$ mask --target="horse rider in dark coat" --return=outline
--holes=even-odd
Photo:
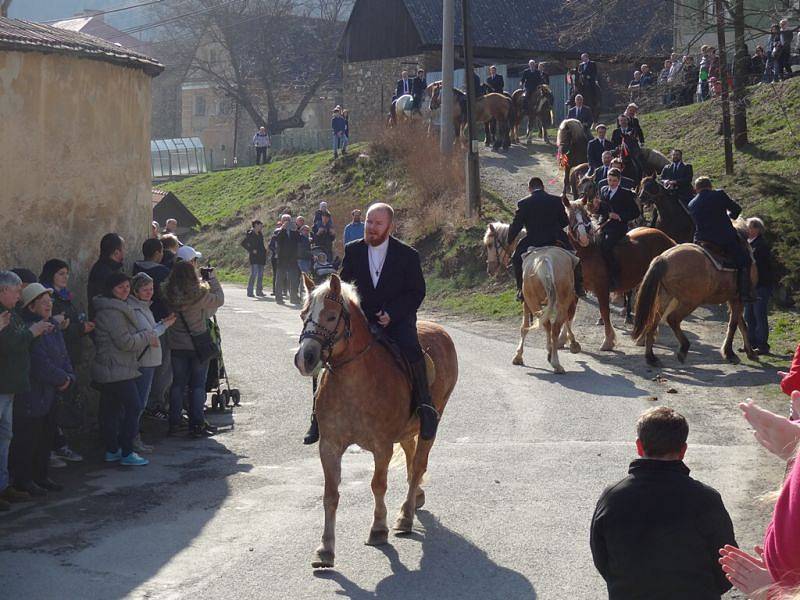
[[[600,230],[601,236],[600,248],[609,270],[610,288],[615,289],[619,283],[619,267],[614,254],[614,248],[619,241],[625,238],[628,230],[628,222],[637,218],[640,213],[632,191],[621,187],[621,172],[617,169],[610,169],[608,176],[608,186],[601,189],[599,199]]]
[[[597,137],[590,139],[587,145],[587,159],[590,166],[590,174],[595,172],[599,168],[603,166],[603,162],[602,157],[604,152],[608,151],[612,151],[614,147],[611,141],[606,138],[607,126],[603,123],[596,125],[595,130]],[[608,174],[605,172],[604,177]]]
[[[413,98],[413,110],[420,110],[422,99],[428,86],[424,69],[418,69],[416,77],[412,80],[412,89],[411,93]]]
[[[527,235],[519,241],[512,257],[512,262],[517,288],[517,299],[522,302],[523,256],[530,247],[558,246],[572,252],[572,247],[564,228],[569,226],[569,219],[564,205],[559,197],[546,193],[541,178],[533,177],[529,183],[529,195],[518,202],[514,218],[508,231],[508,244],[512,243],[524,227]],[[577,295],[583,295],[580,262],[575,269],[575,286]]]
[[[609,185],[608,180],[608,174],[610,170],[615,168],[622,173],[624,167],[622,159],[618,158],[612,158],[609,168],[606,171],[606,176],[596,181],[598,185],[598,190],[601,190]],[[633,191],[637,186],[636,182],[629,178],[624,176],[622,176],[620,180],[620,186],[624,189]],[[602,171],[602,168],[597,170]]]
[[[410,365],[413,381],[413,392],[416,411],[420,418],[420,436],[424,441],[435,438],[439,415],[431,400],[424,356],[417,335],[417,312],[426,294],[426,287],[419,256],[416,250],[390,235],[393,227],[394,211],[388,204],[377,203],[372,205],[367,212],[364,238],[352,242],[346,246],[342,264],[341,279],[355,285],[361,299],[361,307],[373,330],[380,331],[398,346]]]
[[[485,94],[484,85],[481,82],[480,77],[474,70],[478,67],[473,67],[473,71],[472,78],[473,76],[475,95],[476,99],[479,98]]]
[[[686,206],[692,198],[694,193],[692,185],[693,181],[693,169],[691,164],[687,164],[682,161],[682,151],[679,149],[673,149],[671,158],[672,162],[668,165],[664,167],[661,173],[661,182],[664,187],[669,190]]]
[[[489,76],[486,81],[486,87],[489,93],[497,93],[504,94],[504,79],[502,75],[498,74],[495,66],[489,66]]]
[[[413,80],[409,79],[408,75],[408,71],[403,70],[401,74],[401,79],[397,81],[396,86],[395,94],[392,100],[393,103],[399,98],[404,95],[413,95]]]
[[[642,169],[640,160],[641,156],[641,149],[640,142],[636,133],[630,126],[628,117],[621,114],[618,118],[618,126],[614,131],[612,135],[612,144],[614,145],[616,154],[621,158],[625,164],[626,175],[637,182],[641,180]]]
[[[541,73],[537,68],[536,61],[531,59],[528,64],[528,68],[524,70],[521,77],[520,86],[524,89],[523,104],[523,110],[528,111],[528,98],[539,86],[543,84],[543,79]]]
[[[575,106],[569,109],[567,118],[572,119],[576,119],[581,122],[587,135],[587,138],[591,138],[591,126],[594,120],[591,108],[585,105],[583,96],[580,94],[575,95]]]
[[[738,272],[738,289],[742,302],[754,302],[750,274],[751,258],[730,219],[736,219],[741,213],[741,207],[722,190],[713,190],[710,177],[698,177],[694,184],[697,193],[687,206],[695,224],[694,243],[708,242],[715,245],[733,260]]]
[[[598,75],[597,64],[589,59],[588,53],[583,53],[581,56],[581,62],[578,67],[578,72],[582,77],[585,83],[589,85],[596,84],[598,80]]]
[[[601,165],[595,169],[592,175],[592,178],[597,187],[599,191],[603,186],[607,185],[607,179],[608,173],[612,167],[611,165],[613,157],[612,151],[606,149],[601,156]]]

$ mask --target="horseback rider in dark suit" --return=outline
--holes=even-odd
[[[512,244],[523,228],[526,228],[526,235],[517,245],[512,257],[512,261],[517,288],[517,300],[522,301],[522,270],[523,256],[530,247],[558,246],[572,252],[572,246],[564,229],[569,226],[569,219],[564,205],[560,197],[545,193],[543,181],[537,177],[532,177],[529,183],[529,195],[518,202],[514,218],[508,232],[508,243]],[[583,295],[580,262],[575,271],[575,286],[577,295]]]
[[[597,64],[589,59],[588,53],[583,53],[581,56],[581,62],[578,67],[578,72],[582,75],[583,79],[586,84],[597,84],[598,76]]]
[[[682,162],[682,151],[678,149],[673,149],[672,154],[672,162],[668,165],[664,167],[661,173],[661,183],[667,190],[671,190],[684,205],[688,205],[694,194],[692,185],[693,179],[693,169],[691,164],[687,164]]]
[[[431,400],[424,356],[417,335],[417,312],[426,294],[426,287],[419,256],[416,250],[391,236],[394,214],[393,209],[387,204],[378,203],[371,206],[367,213],[364,238],[346,245],[340,279],[355,285],[361,299],[361,307],[372,328],[391,339],[399,348],[410,365],[413,382],[413,392],[416,411],[420,418],[420,437],[424,440],[435,438],[439,416]]]
[[[590,174],[594,172],[599,168],[603,166],[603,162],[602,157],[604,152],[608,151],[612,151],[614,147],[611,141],[606,138],[607,127],[603,124],[599,124],[595,127],[596,137],[591,139],[587,145],[587,159],[590,166]],[[608,174],[605,172],[604,177]]]
[[[575,95],[575,106],[569,109],[567,118],[580,120],[587,134],[587,138],[591,138],[591,126],[594,120],[591,108],[585,105],[583,96],[580,94]]]
[[[696,194],[689,204],[688,208],[696,226],[694,238],[694,243],[708,242],[718,247],[733,260],[738,272],[738,290],[743,302],[754,302],[750,274],[751,259],[731,221],[741,215],[741,207],[722,190],[713,190],[710,177],[698,177],[695,183]]]
[[[413,80],[408,78],[408,71],[404,70],[401,74],[401,79],[397,81],[396,86],[395,94],[392,100],[393,103],[399,98],[404,95],[408,94],[409,95],[413,95]]]
[[[525,91],[523,98],[523,110],[528,111],[528,98],[538,87],[538,86],[543,84],[543,78],[534,60],[530,60],[528,64],[528,68],[523,71],[521,78],[520,85]]]
[[[611,141],[615,148],[615,153],[622,159],[625,166],[626,175],[637,182],[641,180],[642,167],[640,162],[641,154],[641,147],[637,134],[630,128],[628,116],[623,115],[618,116],[618,127],[614,130]]]
[[[421,102],[428,86],[424,69],[418,69],[416,77],[412,80],[412,89],[411,93],[413,97],[413,110],[419,110],[420,108]]]
[[[599,190],[609,185],[608,180],[608,174],[612,169],[616,169],[623,173],[623,161],[619,158],[612,158],[609,167],[606,171],[605,177],[600,178],[597,182]],[[620,182],[620,187],[621,187],[627,190],[633,191],[637,186],[636,182],[629,178],[621,175]],[[598,169],[600,172],[602,169]]]
[[[485,94],[484,86],[481,82],[480,77],[474,70],[477,67],[473,67],[473,76],[475,95],[476,99],[479,98]]]
[[[608,174],[608,185],[600,190],[600,203],[598,211],[600,216],[601,238],[600,246],[603,257],[609,270],[610,289],[614,289],[619,283],[619,267],[614,254],[614,248],[619,241],[625,238],[628,230],[628,222],[637,218],[640,213],[632,191],[621,187],[621,172],[617,169],[611,169]]]
[[[504,94],[504,79],[502,75],[497,74],[497,70],[495,66],[490,66],[489,71],[489,76],[486,81],[486,87],[490,93],[497,93]]]

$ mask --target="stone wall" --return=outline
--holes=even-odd
[[[436,64],[431,60],[431,56],[423,54],[382,60],[345,63],[343,67],[343,107],[349,110],[351,137],[354,141],[364,139],[363,135],[370,126],[383,121],[388,114],[396,83],[400,78],[401,70],[408,69],[411,76],[419,66],[428,70],[436,70]]]
[[[151,78],[141,70],[78,57],[44,53],[0,51],[0,121],[4,133],[0,137],[0,212],[3,222],[3,233],[0,237],[0,269],[23,265],[38,273],[46,259],[57,257],[69,262],[73,276],[70,284],[81,306],[86,307],[85,287],[89,269],[98,256],[100,238],[107,232],[119,232],[127,242],[129,262],[139,257],[141,244],[148,233],[151,220],[150,119],[151,111]]]

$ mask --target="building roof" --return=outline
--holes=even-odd
[[[155,59],[126,48],[120,44],[111,42],[79,32],[27,21],[0,17],[0,50],[29,51],[70,55],[144,70],[148,75],[155,76],[163,71],[164,66]]]
[[[93,36],[112,43],[120,44],[127,49],[146,54],[150,46],[149,42],[137,39],[129,34],[114,27],[106,22],[102,14],[87,14],[68,19],[50,23],[54,27],[71,31],[78,32]]]

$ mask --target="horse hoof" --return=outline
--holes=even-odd
[[[413,518],[407,518],[402,516],[398,518],[393,529],[397,535],[406,534],[412,533],[413,529]]]
[[[312,562],[312,568],[317,569],[330,568],[334,568],[334,553],[320,548],[315,553],[315,558]]]
[[[731,353],[725,356],[726,360],[730,363],[736,365],[737,365],[741,362],[739,356],[732,352]]]
[[[575,354],[580,353],[582,349],[580,344],[578,342],[574,342],[570,344],[570,353]]]
[[[368,539],[365,543],[365,545],[372,546],[377,546],[386,545],[388,542],[388,530],[374,530],[371,531]]]
[[[565,369],[560,365],[558,365],[553,367],[553,370],[555,374],[563,374],[565,373]]]
[[[515,365],[520,366],[524,366],[524,362],[522,356],[520,355],[516,355],[512,361],[512,364]]]
[[[600,350],[603,351],[612,351],[614,347],[614,346],[613,342],[605,342],[601,345]]]
[[[423,507],[425,504],[426,498],[424,490],[420,490],[416,497],[416,500],[415,509],[419,509]]]

